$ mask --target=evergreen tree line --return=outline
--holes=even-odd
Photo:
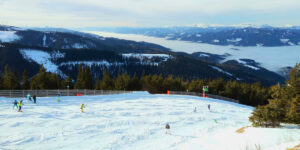
[[[250,120],[254,126],[273,127],[280,126],[280,123],[287,123],[300,124],[300,64],[297,64],[290,72],[289,79],[287,82],[287,84],[282,86],[278,85],[273,86],[270,88],[271,98],[270,97],[269,102],[267,105],[261,106],[256,107],[252,114],[250,118]]]
[[[75,82],[73,82],[70,76],[63,80],[59,76],[54,73],[48,73],[42,65],[38,73],[30,79],[28,79],[26,70],[24,70],[21,83],[18,71],[11,71],[7,65],[4,70],[4,73],[0,75],[0,89],[5,89],[9,90],[18,89],[66,89],[67,85],[71,89],[85,89],[108,90],[144,91],[148,91],[151,93],[165,93],[169,90],[174,91],[179,91],[202,92],[203,86],[209,86],[209,91],[208,93],[227,97],[239,100],[243,104],[254,106],[257,106],[249,119],[253,124],[255,126],[274,126],[272,127],[278,126],[282,123],[293,123],[300,124],[300,64],[296,64],[296,66],[291,70],[289,79],[285,85],[276,85],[269,87],[264,87],[259,83],[248,84],[235,81],[225,81],[224,79],[220,78],[214,80],[208,79],[197,79],[189,81],[185,80],[181,77],[174,77],[171,75],[164,77],[161,75],[147,75],[143,72],[140,78],[135,73],[132,77],[126,73],[120,73],[114,78],[108,71],[104,70],[102,79],[98,78],[95,81],[89,67],[79,67],[77,78]]]
[[[47,89],[66,89],[68,85],[69,89],[85,89],[108,90],[144,91],[148,91],[151,93],[165,93],[169,90],[174,91],[179,91],[202,92],[203,86],[209,85],[209,91],[208,93],[227,97],[239,100],[243,104],[254,106],[267,104],[269,98],[271,98],[270,88],[264,87],[259,83],[250,84],[237,82],[238,81],[225,81],[224,79],[220,78],[214,80],[208,79],[197,79],[189,81],[181,77],[174,77],[172,74],[165,78],[161,75],[147,75],[143,72],[141,76],[139,77],[135,74],[131,76],[126,73],[120,73],[114,78],[108,71],[104,70],[102,78],[93,78],[90,67],[79,66],[77,78],[75,82],[73,82],[70,76],[63,80],[55,73],[48,73],[42,65],[38,73],[30,79],[28,79],[26,69],[23,73],[22,80],[23,81],[19,82],[20,79],[17,71],[12,72],[7,65],[5,68],[4,74],[0,77],[0,89],[7,89],[11,90],[16,89],[36,89],[40,90]]]

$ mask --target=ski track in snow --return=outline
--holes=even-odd
[[[12,109],[12,104],[13,99],[5,98],[1,98],[0,103],[0,149],[44,149],[48,150],[59,149],[90,149],[94,150],[99,149],[170,149],[223,150],[239,150],[243,149],[247,146],[254,149],[254,144],[260,144],[263,149],[275,150],[282,147],[290,146],[294,146],[300,138],[300,134],[299,129],[288,128],[284,129],[249,128],[242,134],[238,134],[234,131],[241,127],[250,125],[248,118],[254,108],[238,104],[207,98],[203,98],[190,96],[168,95],[151,95],[146,92],[135,92],[127,94],[95,96],[69,97],[62,97],[60,103],[56,102],[57,97],[38,98],[36,105],[29,101],[25,100],[22,113],[16,111]],[[171,135],[166,135],[164,127],[167,122],[171,125]],[[80,103],[86,103],[85,113],[80,113]],[[208,111],[207,105],[211,104],[212,111]],[[198,112],[193,112],[195,106]],[[213,122],[216,119],[218,123]]]

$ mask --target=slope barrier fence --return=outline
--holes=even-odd
[[[174,91],[168,91],[168,94],[175,95],[189,95],[203,97],[203,94],[202,93],[192,92],[175,91]],[[205,96],[211,98],[218,99],[222,100],[236,103],[240,103],[239,100],[237,100],[221,96],[210,94],[205,94]]]
[[[81,90],[75,90],[71,89],[73,90],[0,90],[0,97],[19,98],[25,98],[29,93],[31,96],[35,95],[38,97],[51,97],[56,96],[59,94],[62,96],[73,96],[92,95],[107,95],[116,94],[131,93],[131,91],[126,91],[106,90],[85,90],[87,89]],[[175,91],[168,91],[168,94],[175,95],[187,95],[198,96],[202,97],[203,96],[202,93],[191,92]],[[209,94],[205,94],[206,97],[223,100],[226,101],[237,103],[239,103],[239,100],[237,100],[229,98],[216,95]]]
[[[59,94],[62,96],[73,96],[92,95],[104,95],[117,94],[128,93],[132,93],[129,91],[121,91],[97,90],[0,90],[0,97],[19,98],[23,97],[25,98],[29,93],[31,96],[35,95],[38,97],[49,97],[56,96]]]

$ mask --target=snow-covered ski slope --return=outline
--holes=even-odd
[[[107,95],[100,96],[62,97],[59,104],[56,97],[38,98],[35,105],[30,101],[24,100],[23,112],[17,112],[11,108],[13,99],[5,98],[0,98],[0,150],[55,150],[61,149],[74,150],[94,150],[111,149],[146,150],[150,149],[155,150],[183,149],[208,150],[248,150],[255,149],[255,144],[261,146],[263,150],[284,150],[288,147],[292,147],[298,144],[300,139],[300,132],[298,128],[291,126],[277,129],[255,128],[248,128],[241,134],[234,132],[239,128],[250,125],[248,118],[254,108],[242,105],[208,98],[203,98],[191,96],[169,95],[152,95],[146,92],[136,92],[127,94]],[[171,135],[167,135],[164,128],[167,122],[171,127]],[[86,106],[85,113],[80,113],[80,106],[83,102]],[[207,107],[209,103],[212,107],[210,112]],[[195,107],[197,107],[197,112],[193,112]]]

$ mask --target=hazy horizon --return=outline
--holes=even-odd
[[[178,26],[213,25],[226,25],[251,24],[260,26],[266,24],[273,26],[296,26],[300,25],[300,20],[295,18],[300,18],[299,8],[300,10],[300,1],[296,0],[206,0],[106,0],[102,1],[92,0],[84,0],[86,1],[75,0],[0,0],[0,24],[25,27],[54,27],[69,28],[92,27],[155,27]]]

